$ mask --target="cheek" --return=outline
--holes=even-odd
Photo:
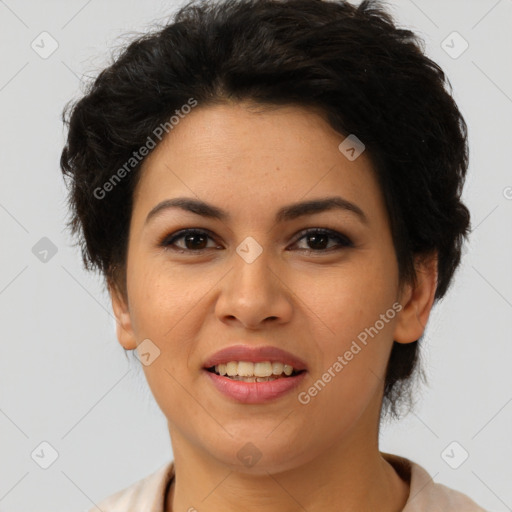
[[[132,324],[138,342],[148,338],[159,348],[160,354],[151,365],[143,367],[147,380],[158,403],[162,406],[171,402],[175,405],[183,394],[180,384],[190,378],[191,373],[198,371],[196,349],[204,324],[208,306],[208,294],[218,280],[218,273],[207,273],[191,266],[178,268],[171,265],[150,263],[146,259],[145,264],[134,265],[130,275],[130,304]]]
[[[212,285],[201,272],[194,273],[197,277],[193,277],[191,272],[183,272],[158,265],[146,264],[144,271],[139,273],[132,273],[130,297],[132,324],[138,340],[149,339],[161,350],[159,355],[149,366],[143,366],[144,373],[155,400],[163,411],[193,409],[188,412],[193,415],[195,410],[190,404],[190,394],[183,392],[183,385],[190,376],[190,371],[198,369],[191,367],[190,360],[197,342],[202,323],[198,316],[202,306],[202,300]]]
[[[393,306],[396,297],[394,288],[381,287],[374,281],[367,283],[358,281],[354,286],[341,290],[333,298],[332,304],[329,309],[330,321],[334,331],[345,341],[358,339],[364,342],[365,337],[364,333],[372,332],[372,338],[376,336],[382,339],[390,336],[393,328],[395,313]],[[373,327],[377,327],[378,333],[376,333]]]
[[[300,398],[300,403],[308,405],[310,413],[315,415],[320,423],[335,425],[341,430],[349,429],[374,400],[378,401],[380,389],[384,382],[385,372],[393,341],[393,332],[396,314],[393,304],[395,304],[395,289],[392,281],[377,283],[378,274],[365,268],[365,272],[341,275],[326,282],[323,289],[318,287],[308,297],[308,305],[317,310],[321,321],[315,322],[314,336],[315,352],[322,354],[320,363],[308,381],[307,386]],[[375,402],[376,409],[380,406]]]
[[[187,319],[199,305],[210,288],[208,281],[200,271],[193,273],[160,265],[145,264],[137,267],[145,269],[141,272],[132,272],[131,277],[130,298],[131,310],[134,327],[139,337],[152,337],[163,342],[173,338],[178,331],[183,337],[183,328],[190,324]]]
[[[361,330],[372,325],[391,308],[397,296],[397,269],[393,263],[393,259],[375,258],[369,252],[347,263],[321,271],[296,273],[290,286],[301,300],[315,315],[318,319],[320,324],[324,324],[331,337],[339,337],[356,336]]]
[[[393,341],[393,332],[396,319],[396,311],[393,307],[396,301],[397,285],[397,269],[392,263],[394,259],[377,259],[374,254],[372,258],[361,258],[357,264],[331,269],[329,274],[320,279],[302,279],[303,287],[300,292],[309,308],[316,316],[314,333],[314,342],[317,346],[317,353],[322,354],[319,373],[323,373],[329,369],[337,375],[344,375],[343,379],[331,379],[337,383],[332,386],[332,392],[336,387],[341,394],[369,378],[374,380],[367,385],[374,386],[377,375],[383,378]],[[338,361],[339,355],[344,360]]]

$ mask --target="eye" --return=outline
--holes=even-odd
[[[184,229],[165,237],[159,244],[163,248],[180,252],[200,252],[204,250],[213,248],[218,249],[218,245],[208,246],[208,240],[214,240],[207,230],[192,228],[188,229]],[[352,241],[346,236],[333,230],[318,228],[313,228],[301,232],[299,237],[294,245],[304,239],[310,248],[301,249],[307,252],[326,252],[346,247],[354,247]],[[329,241],[335,241],[334,246],[329,246]],[[182,246],[176,243],[182,239]]]
[[[307,252],[325,252],[333,250],[333,247],[328,247],[329,243],[329,239],[333,240],[337,242],[334,246],[334,249],[346,247],[353,247],[354,245],[352,241],[346,236],[338,232],[326,229],[315,228],[300,232],[300,237],[296,243],[303,239],[306,239],[306,243],[313,249],[303,249]]]
[[[196,229],[184,229],[164,238],[159,244],[161,246],[167,249],[175,250],[179,252],[198,252],[212,247],[207,247],[207,243],[208,239],[212,240],[212,238],[207,231]],[[176,241],[180,240],[183,239],[184,246],[177,246]],[[212,248],[218,247],[217,245]]]

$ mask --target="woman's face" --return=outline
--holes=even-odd
[[[119,341],[129,350],[142,343],[140,352],[147,381],[169,424],[174,450],[191,450],[240,470],[256,472],[290,468],[337,450],[362,447],[376,433],[386,366],[394,338],[407,338],[400,324],[398,268],[383,198],[366,153],[342,152],[338,147],[344,139],[313,111],[296,107],[285,107],[262,113],[251,112],[245,104],[193,108],[146,159],[134,198],[127,261],[127,305],[114,293],[114,309],[122,327],[118,327]],[[303,362],[306,370],[295,380],[291,389],[273,398],[244,391],[260,383],[237,383],[239,396],[225,395],[214,383],[229,377],[213,377],[204,365],[219,350],[236,345],[251,347],[276,347],[288,352]],[[225,212],[222,218],[203,214],[206,208],[162,207],[150,214],[163,201],[185,198]],[[335,198],[339,206],[296,209],[297,204]],[[172,235],[192,228],[201,232],[189,237]],[[254,467],[244,462],[247,454],[258,460]],[[267,390],[273,383],[262,383]],[[230,378],[228,388],[236,386]]]

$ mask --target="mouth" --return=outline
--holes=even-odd
[[[284,399],[288,396],[302,384],[308,371],[304,369],[298,370],[290,366],[277,362],[261,361],[257,363],[245,361],[232,361],[203,368],[204,375],[208,377],[207,381],[211,384],[225,397],[238,404],[252,405],[271,403],[279,399]]]
[[[252,346],[245,343],[226,347],[206,358],[203,364],[203,370],[209,384],[214,386],[219,392],[230,400],[240,404],[258,404],[269,403],[278,399],[284,399],[288,396],[302,384],[308,371],[305,361],[294,354],[276,346]]]
[[[285,379],[299,375],[307,371],[303,369],[299,370],[294,368],[290,365],[279,362],[262,361],[255,363],[247,361],[232,361],[220,364],[205,368],[208,372],[225,377],[231,380],[245,382],[268,382],[280,379]]]

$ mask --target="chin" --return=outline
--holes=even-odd
[[[307,457],[302,453],[296,452],[297,443],[284,443],[277,437],[272,443],[262,435],[260,442],[258,439],[239,441],[232,441],[227,445],[225,450],[219,450],[218,445],[212,448],[210,452],[212,456],[216,459],[218,463],[226,466],[232,471],[252,475],[257,475],[268,476],[269,473],[274,474],[291,470],[307,462]]]

